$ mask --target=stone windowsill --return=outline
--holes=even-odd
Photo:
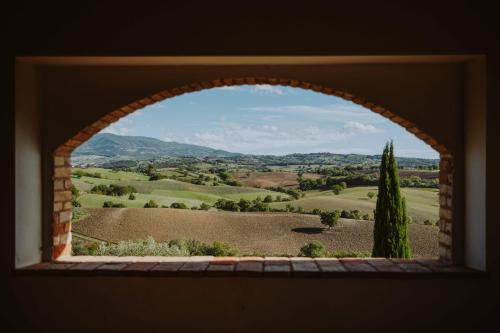
[[[19,274],[90,275],[107,275],[124,276],[128,275],[159,276],[241,276],[282,277],[286,276],[334,277],[359,276],[374,277],[409,277],[417,276],[421,277],[452,276],[461,277],[475,275],[479,272],[432,259],[413,259],[409,260],[399,259],[371,258],[364,259],[358,258],[352,258],[336,259],[332,258],[278,257],[217,257],[205,256],[183,257],[119,257],[97,256],[68,256],[59,258],[58,261],[40,263],[17,270]]]

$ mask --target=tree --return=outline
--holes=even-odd
[[[340,216],[340,212],[337,210],[330,212],[321,212],[320,215],[321,223],[328,226],[329,228],[330,229],[338,223],[338,220]]]
[[[327,253],[327,251],[324,246],[320,241],[315,240],[311,241],[313,242],[307,243],[300,249],[300,256],[311,257],[315,258],[316,257],[324,257]]]
[[[407,226],[408,220],[405,199],[401,197],[400,191],[398,169],[396,160],[394,156],[394,146],[392,142],[386,144],[384,149],[380,166],[380,172],[378,194],[375,213],[374,234],[374,245],[372,253],[372,257],[384,257],[407,258],[411,258],[411,251],[407,234]]]
[[[263,201],[263,202],[267,203],[271,203],[273,200],[271,195],[266,195]]]
[[[375,193],[373,192],[368,192],[367,195],[369,198],[370,199],[372,199],[375,195]]]
[[[332,188],[332,192],[336,195],[340,194],[340,193],[344,188],[340,185],[333,185]]]
[[[153,200],[149,200],[149,202],[145,203],[144,208],[158,208],[159,206],[157,202]]]
[[[203,202],[200,206],[200,208],[198,209],[203,210],[208,210],[210,209],[210,205],[207,204]]]
[[[170,208],[179,209],[188,209],[188,206],[184,203],[173,202],[170,206]]]

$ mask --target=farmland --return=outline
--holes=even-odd
[[[115,242],[130,239],[142,239],[151,236],[158,241],[168,241],[174,239],[196,239],[204,242],[223,241],[238,249],[242,255],[297,255],[301,246],[313,240],[320,240],[330,251],[371,251],[372,245],[373,222],[341,219],[338,226],[329,231],[320,223],[318,216],[292,213],[256,213],[196,211],[164,208],[147,209],[110,208],[108,209],[86,209],[91,217],[74,224],[73,229],[76,233],[99,239]],[[438,253],[438,227],[412,224],[409,227],[410,244],[415,257],[436,257]]]
[[[369,253],[373,245],[373,213],[377,198],[377,168],[374,160],[352,156],[342,157],[338,165],[321,163],[335,163],[338,157],[319,154],[312,163],[302,164],[304,157],[292,155],[282,158],[274,156],[258,156],[254,158],[243,155],[223,157],[171,157],[150,161],[115,161],[112,167],[73,167],[72,172],[74,204],[80,207],[73,228],[76,238],[88,242],[92,239],[108,242],[152,238],[163,243],[175,239],[192,239],[208,243],[218,241],[224,242],[237,249],[243,255],[297,255],[303,245],[314,240],[320,240],[330,252],[353,251],[357,253]],[[438,253],[438,204],[437,173],[434,165],[425,163],[420,167],[400,170],[402,188],[401,193],[406,198],[407,210],[411,220],[408,228],[412,250],[415,257],[436,257]],[[342,213],[339,223],[330,230],[320,223],[319,212],[330,212],[336,210]],[[288,164],[284,161],[294,161],[300,164]],[[347,164],[352,160],[358,164]]]

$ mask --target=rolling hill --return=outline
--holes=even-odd
[[[188,156],[197,157],[203,157],[207,156],[216,157],[230,157],[240,155],[238,154],[196,145],[173,142],[167,142],[154,138],[139,136],[122,136],[109,133],[99,133],[87,141],[75,150],[72,155],[73,159],[77,164],[86,163],[93,163],[98,164],[108,162],[114,160],[144,160],[155,159],[167,156],[180,157]]]

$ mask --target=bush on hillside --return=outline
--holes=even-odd
[[[115,184],[111,184],[108,186],[104,184],[100,184],[95,186],[89,191],[92,193],[111,196],[122,196],[131,193],[137,192],[137,191],[134,187],[130,186],[124,186]]]
[[[329,228],[330,229],[338,223],[338,220],[340,216],[340,212],[337,210],[330,212],[321,212],[320,215],[321,223],[328,226]]]
[[[189,209],[187,205],[184,203],[173,202],[170,206],[170,208],[179,209]]]
[[[300,249],[300,253],[299,254],[300,256],[316,258],[317,257],[323,257],[325,256],[327,251],[326,250],[324,246],[320,241],[315,240],[311,241],[313,242],[307,243]]]
[[[152,200],[149,200],[146,204],[145,202],[144,208],[158,208],[159,206],[159,205],[156,201]]]
[[[112,201],[105,201],[102,207],[105,208],[125,208],[126,206],[122,203],[115,203]]]
[[[208,210],[212,207],[211,206],[205,203],[202,203],[199,208],[201,210]]]

